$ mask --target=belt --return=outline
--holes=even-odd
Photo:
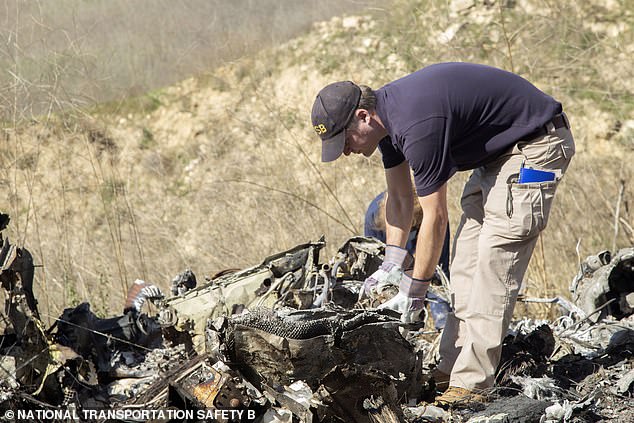
[[[534,138],[548,134],[551,130],[551,124],[554,129],[557,129],[565,127],[570,129],[566,115],[562,111],[562,113],[556,115],[548,122],[541,127],[536,130],[535,132],[530,134],[529,139]]]

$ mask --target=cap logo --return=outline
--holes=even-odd
[[[318,136],[326,133],[327,131],[327,129],[324,124],[314,125],[314,129]]]

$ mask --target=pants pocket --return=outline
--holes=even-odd
[[[552,203],[557,185],[557,182],[543,182],[539,183],[522,184],[512,183],[508,184],[507,212],[509,227],[509,233],[515,237],[524,238],[529,238],[537,235],[546,227]]]
[[[557,134],[548,134],[540,138],[527,142],[520,142],[517,146],[524,157],[527,164],[545,170],[560,170],[562,175],[565,172],[572,157],[575,153],[575,143],[569,130],[565,128],[558,130]]]

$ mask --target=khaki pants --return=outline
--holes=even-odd
[[[502,342],[507,332],[519,289],[539,234],[546,226],[552,202],[559,180],[566,170],[575,151],[572,133],[565,127],[557,129],[548,123],[548,134],[526,141],[521,141],[497,160],[475,170],[465,186],[461,201],[463,212],[454,242],[451,270],[451,294],[454,312],[449,315],[441,338],[439,370],[450,375],[450,385],[470,389],[484,389],[492,386],[500,358]],[[517,184],[515,179],[523,162],[528,167],[556,172],[557,181],[526,184]]]

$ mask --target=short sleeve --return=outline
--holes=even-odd
[[[446,119],[442,117],[433,117],[412,125],[403,135],[403,153],[413,172],[417,195],[424,196],[431,194],[450,179],[457,170],[451,156],[450,144],[448,139]]]
[[[382,159],[383,163],[385,169],[389,169],[398,165],[405,161],[404,155],[394,147],[389,136],[387,136],[381,140],[378,147],[382,155]]]

